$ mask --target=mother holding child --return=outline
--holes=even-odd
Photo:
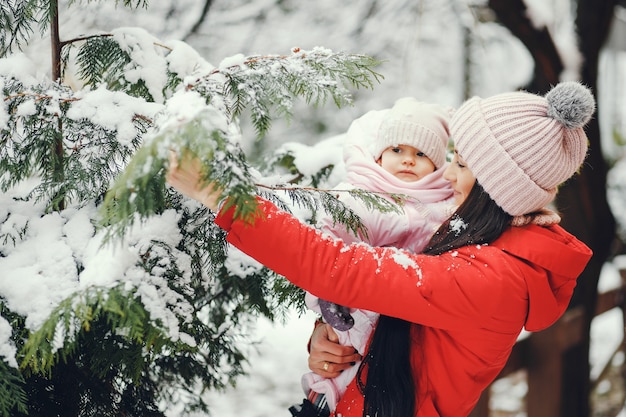
[[[566,310],[578,278],[592,255],[589,248],[559,226],[560,216],[548,208],[559,186],[577,172],[584,161],[588,145],[584,127],[596,110],[592,93],[578,82],[564,82],[555,86],[545,97],[525,92],[504,93],[483,99],[475,96],[460,106],[450,118],[450,134],[454,144],[454,156],[442,175],[453,189],[456,208],[433,235],[421,254],[392,247],[378,247],[359,242],[349,244],[303,223],[260,197],[258,215],[252,225],[234,218],[234,209],[220,210],[221,192],[210,184],[203,187],[198,162],[184,154],[172,157],[167,175],[170,186],[217,212],[216,223],[227,232],[228,242],[316,297],[340,305],[380,313],[355,377],[351,381],[330,415],[337,417],[465,417],[471,412],[484,389],[495,379],[505,364],[522,329],[537,331],[552,325]],[[335,377],[360,358],[351,347],[330,344],[328,325],[319,325],[313,333],[309,368],[322,377]]]

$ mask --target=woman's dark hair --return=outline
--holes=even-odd
[[[416,403],[417,382],[413,377],[413,371],[411,363],[411,333],[412,323],[398,318],[381,315],[378,322],[367,353],[362,362],[357,374],[357,381],[364,398],[364,407],[363,416],[392,417],[414,417],[420,405]],[[509,227],[512,217],[495,203],[477,181],[466,199],[449,219],[445,221],[433,236],[423,253],[437,255],[464,246],[475,244],[485,244],[493,242]],[[417,325],[415,337],[421,338],[422,327]],[[362,371],[367,363],[367,381],[363,381]]]

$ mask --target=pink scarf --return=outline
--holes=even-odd
[[[366,148],[353,143],[348,142],[344,150],[345,167],[347,174],[346,178],[347,182],[355,186],[369,191],[400,194],[407,195],[418,200],[423,203],[432,203],[444,201],[452,197],[453,193],[449,182],[442,177],[448,162],[432,173],[414,182],[404,182],[385,170],[374,161],[373,156]]]

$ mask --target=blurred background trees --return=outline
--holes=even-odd
[[[369,55],[384,62],[377,70],[385,78],[371,90],[354,90],[354,105],[337,110],[331,106],[312,107],[302,102],[296,102],[287,121],[275,120],[264,138],[257,138],[254,124],[244,110],[241,120],[243,150],[251,161],[260,162],[290,141],[310,145],[345,132],[352,120],[369,110],[390,107],[397,98],[410,95],[420,99],[455,106],[472,95],[484,96],[520,88],[541,94],[561,80],[579,80],[591,87],[598,99],[598,112],[587,128],[591,152],[580,174],[561,188],[556,204],[563,215],[564,226],[594,249],[594,257],[579,282],[570,308],[581,307],[586,314],[582,331],[587,340],[594,310],[600,271],[605,262],[624,250],[626,200],[625,171],[622,167],[626,126],[625,0],[448,0],[388,0],[299,2],[286,0],[190,0],[73,2],[59,1],[59,43],[96,33],[109,33],[117,27],[137,26],[149,31],[159,39],[182,39],[213,65],[236,53],[247,55],[288,52],[295,47],[306,49],[321,46],[334,50]],[[562,416],[589,416],[589,344],[583,344],[567,352],[563,366],[563,398],[568,398]],[[24,51],[44,74],[61,75],[56,67],[64,57],[60,49],[51,61],[51,39],[54,46],[54,19],[49,26],[44,13],[36,16],[41,25],[22,32],[31,41]],[[77,91],[85,86],[70,61],[61,81],[67,88]],[[3,29],[0,39],[6,46],[6,22],[0,19]],[[8,17],[7,7],[4,3],[0,8]],[[24,318],[12,317],[13,323]],[[9,321],[10,312],[2,315]]]
[[[585,313],[583,329],[583,338],[588,341],[591,323],[596,309],[597,287],[602,267],[612,255],[617,243],[615,220],[607,199],[607,175],[609,167],[603,153],[599,119],[597,114],[586,128],[590,146],[588,157],[579,175],[561,187],[556,200],[556,204],[563,216],[562,225],[592,248],[594,256],[579,279],[570,308],[582,306]],[[531,78],[522,88],[543,95],[569,71],[566,52],[559,48],[558,41],[547,27],[538,26],[531,20],[534,16],[528,9],[523,0],[504,1],[500,0],[489,0],[488,7],[495,12],[497,20],[507,27],[526,47],[533,58],[534,68]],[[587,85],[595,92],[599,91],[600,56],[607,41],[611,29],[620,22],[614,22],[618,0],[597,1],[579,0],[570,4],[580,60],[577,79]],[[589,416],[590,385],[586,383],[590,372],[589,359],[589,343],[584,343],[571,348],[566,354],[562,365],[563,379],[562,395],[569,400],[562,402],[562,416]],[[598,112],[610,111],[610,104],[599,97]]]

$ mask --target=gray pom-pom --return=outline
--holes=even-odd
[[[566,127],[570,129],[583,127],[591,118],[595,111],[595,100],[590,90],[585,86],[578,82],[571,81],[559,83],[548,92],[545,97],[548,103],[547,115],[562,123]]]

